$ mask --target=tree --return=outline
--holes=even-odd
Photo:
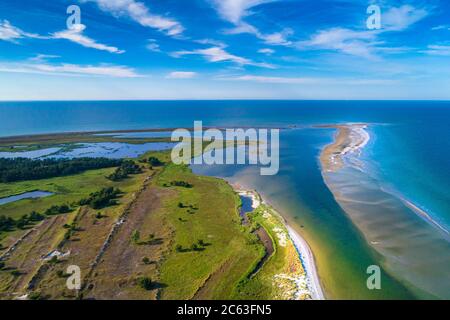
[[[133,243],[138,244],[140,240],[140,232],[138,230],[134,230],[131,236],[131,238],[133,242]]]
[[[57,264],[58,262],[58,257],[55,255],[56,256],[52,256],[52,258],[47,262],[50,264]]]
[[[144,257],[142,260],[142,262],[146,265],[150,264],[150,259],[148,257]]]
[[[153,284],[150,278],[146,277],[142,277],[138,279],[139,286],[144,289],[148,291],[152,290],[152,286]]]
[[[149,157],[148,162],[152,167],[158,167],[163,165],[163,161],[162,163],[158,158],[154,157]]]

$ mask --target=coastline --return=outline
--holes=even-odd
[[[252,198],[252,207],[254,210],[263,205],[269,207],[274,215],[276,215],[279,220],[287,230],[288,238],[294,246],[298,255],[298,258],[303,268],[307,281],[308,293],[312,300],[326,300],[325,295],[322,288],[318,274],[314,256],[306,240],[291,226],[287,222],[278,211],[273,208],[267,201],[265,201],[257,191],[242,189],[240,186],[232,185],[233,188],[238,195]]]

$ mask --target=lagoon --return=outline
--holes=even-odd
[[[0,205],[4,205],[10,203],[18,201],[25,199],[36,199],[46,197],[53,195],[53,193],[44,191],[30,191],[32,192],[27,192],[22,194],[1,198],[0,199]]]

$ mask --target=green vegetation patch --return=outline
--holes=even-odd
[[[240,200],[229,185],[223,180],[195,175],[185,166],[168,165],[158,178],[158,184],[163,188],[170,188],[176,190],[176,196],[165,203],[163,210],[173,230],[172,248],[167,254],[160,268],[161,280],[166,286],[161,293],[161,299],[229,299],[242,276],[248,273],[261,258],[262,245],[253,241],[251,233],[241,225],[237,210]],[[174,181],[182,181],[192,186],[187,188],[185,184],[170,184]]]

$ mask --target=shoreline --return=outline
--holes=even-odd
[[[232,187],[239,196],[244,196],[252,198],[252,208],[256,209],[263,204],[271,208],[280,219],[280,220],[286,229],[288,233],[289,238],[293,244],[296,250],[306,276],[310,296],[312,300],[326,300],[325,295],[322,288],[315,261],[314,256],[307,242],[293,227],[289,225],[282,215],[276,210],[266,201],[262,197],[256,190],[252,190],[244,189],[240,186],[236,185],[231,185]]]

